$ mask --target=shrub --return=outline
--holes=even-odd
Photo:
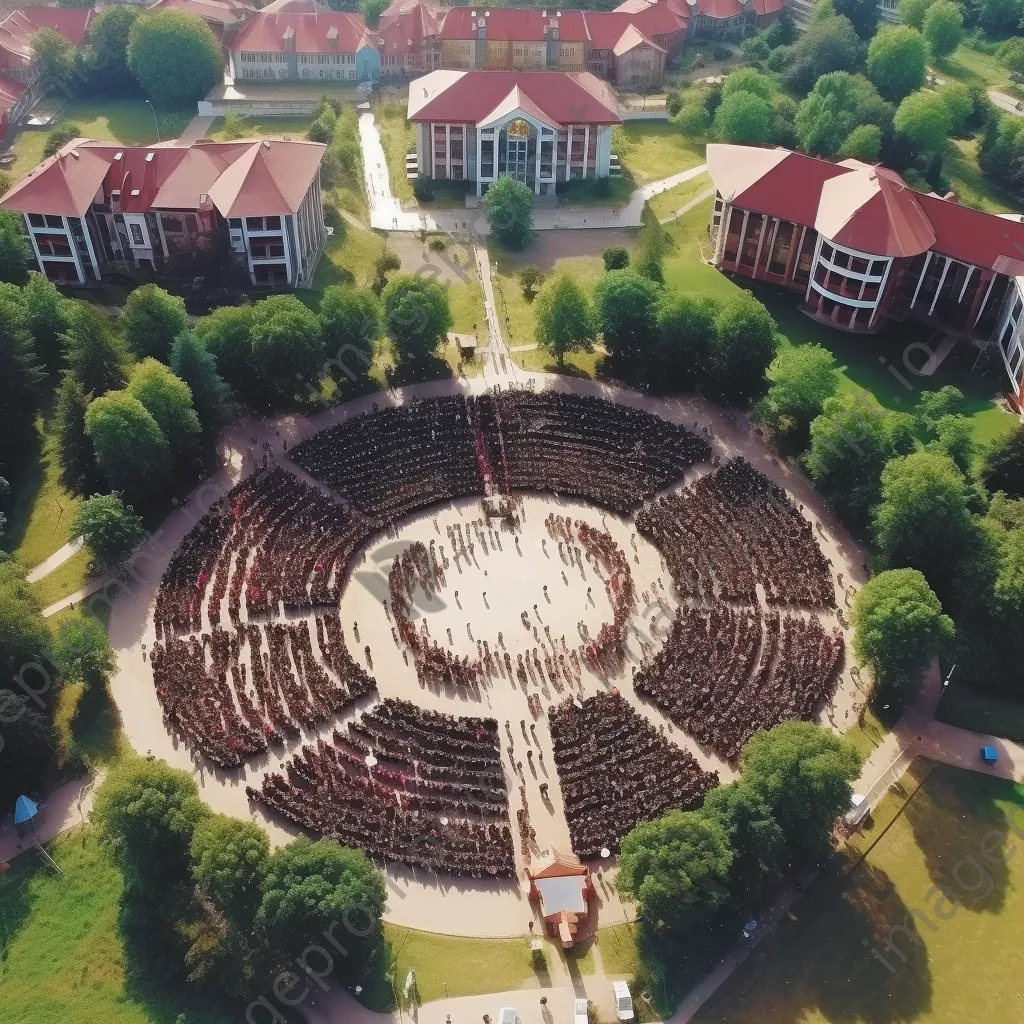
[[[432,201],[435,197],[435,187],[432,179],[425,175],[418,174],[413,186],[413,192],[416,199],[420,202],[427,202]]]

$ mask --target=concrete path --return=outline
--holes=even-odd
[[[84,542],[80,537],[66,543],[50,556],[31,570],[26,577],[28,583],[35,583],[63,564],[80,551]]]
[[[473,249],[477,271],[483,291],[488,340],[487,348],[484,355],[483,370],[484,378],[491,384],[502,382],[514,383],[519,375],[519,371],[503,338],[494,295],[490,261],[487,249],[478,246]]]
[[[48,618],[69,607],[80,602],[103,588],[118,578],[116,570],[104,574],[89,583],[84,587],[60,600],[48,606],[42,610],[42,617]]]
[[[666,225],[683,216],[695,207],[709,198],[715,195],[715,187],[711,186],[706,190],[677,210],[669,217],[660,219],[659,223]]]
[[[1015,97],[1011,96],[996,89],[989,89],[987,92],[988,97],[999,109],[1017,116],[1024,116],[1024,110],[1018,109],[1017,105],[1020,101]]]
[[[48,795],[40,804],[40,812],[35,824],[34,834],[41,843],[47,843],[64,832],[78,825],[84,824],[92,809],[94,793],[102,778],[102,774],[95,777],[88,776],[70,781]],[[7,815],[0,826],[0,864],[8,861],[34,847],[28,834],[23,838],[18,835],[18,829],[13,822],[13,815]]]
[[[197,115],[186,125],[178,139],[179,143],[187,144],[198,141],[206,136],[216,117],[208,115]]]

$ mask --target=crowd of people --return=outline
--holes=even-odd
[[[769,604],[830,608],[835,606],[835,593],[829,563],[818,544],[811,525],[787,494],[741,458],[735,458],[677,493],[659,498],[637,513],[637,529],[662,551],[680,597],[755,602],[759,583]]]
[[[552,709],[549,718],[554,754],[573,850],[581,858],[597,857],[604,847],[615,853],[623,836],[639,822],[655,819],[670,809],[689,809],[699,805],[707,791],[718,784],[718,773],[703,771],[692,755],[667,741],[655,727],[639,715],[616,690],[581,701],[575,697]]]
[[[819,705],[835,692],[844,656],[844,640],[840,630],[827,631],[817,616],[762,614],[760,609],[735,609],[723,604],[710,608],[682,608],[662,649],[634,673],[635,692],[651,701],[676,725],[727,760],[735,759],[752,734],[790,719],[810,719]]]
[[[297,824],[361,849],[377,860],[402,862],[416,868],[480,878],[508,877],[514,874],[514,849],[508,814],[508,795],[502,766],[497,722],[493,719],[463,718],[422,709],[406,701],[385,700],[349,725],[346,733],[335,730],[332,743],[307,744],[286,766],[285,773],[267,774],[260,789],[246,789],[250,798]]]

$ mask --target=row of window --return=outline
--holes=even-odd
[[[35,214],[29,214],[29,222],[32,227],[42,227],[64,229],[63,217],[58,216]]]
[[[821,258],[826,260],[838,268],[848,269],[854,273],[865,274],[880,278],[884,274],[889,260],[881,259],[872,261],[862,257],[858,257],[823,241],[820,252]]]
[[[298,55],[299,63],[320,64],[354,64],[357,56],[353,53],[324,53],[311,54],[303,53]],[[240,52],[240,63],[275,63],[286,64],[289,56],[285,53],[258,53]]]

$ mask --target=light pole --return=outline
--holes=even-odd
[[[149,105],[153,116],[156,133],[158,138],[158,142],[162,142],[157,116],[155,110],[155,108],[150,100],[146,99],[144,102]]]

